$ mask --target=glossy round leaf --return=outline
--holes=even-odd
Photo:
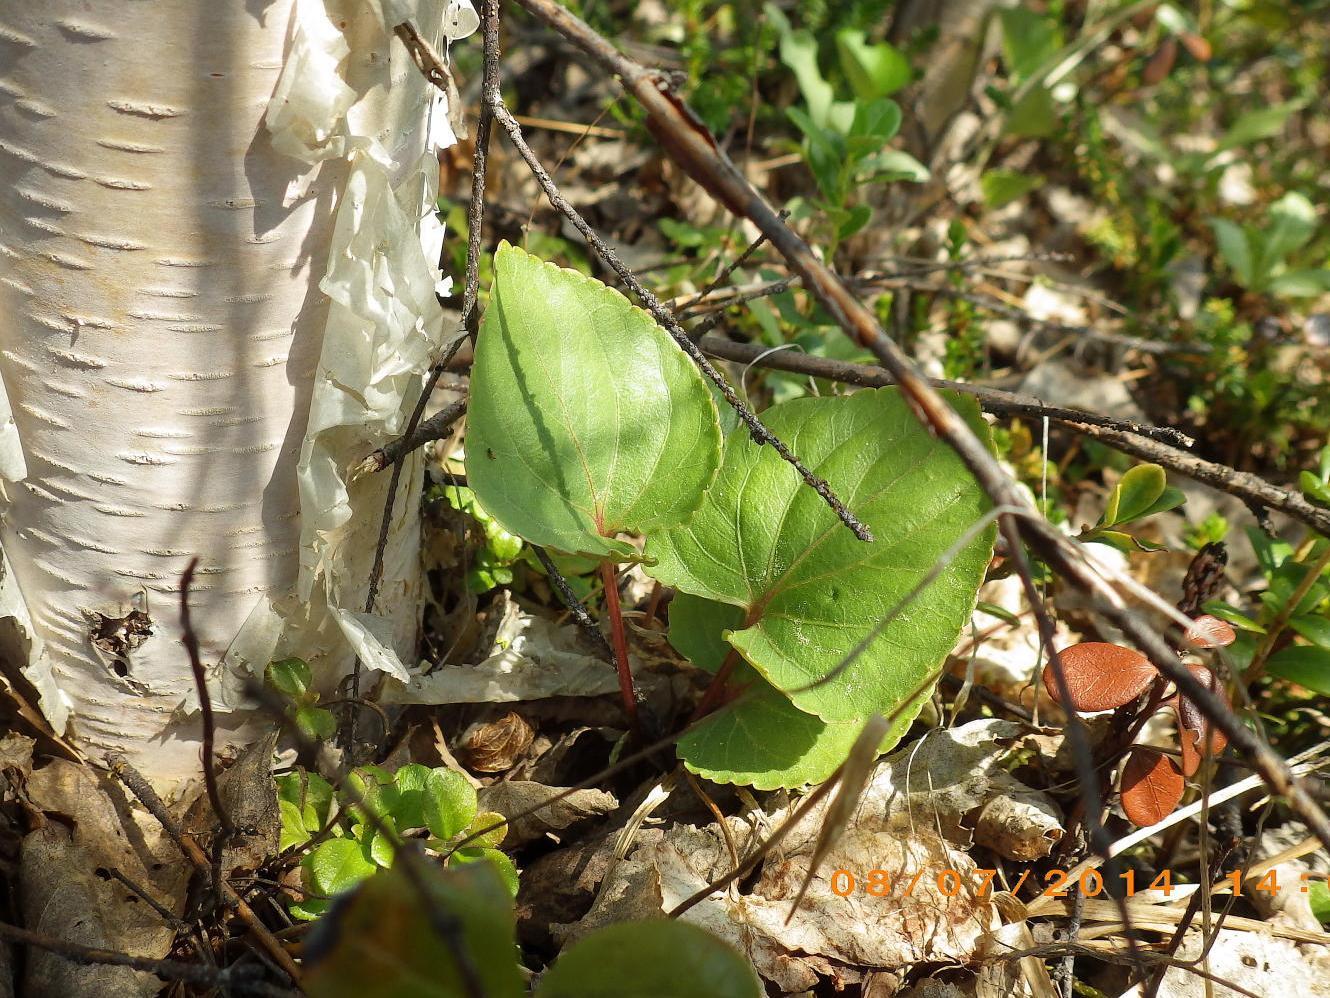
[[[426,782],[421,803],[424,820],[431,833],[441,839],[450,839],[468,826],[475,817],[478,801],[476,790],[460,773],[444,768],[435,768]]]
[[[1086,642],[1059,650],[1059,657],[1072,700],[1071,709],[1082,712],[1093,712],[1117,708],[1136,699],[1158,676],[1158,672],[1146,656],[1137,651],[1114,644],[1101,642]],[[1060,687],[1056,679],[1051,659],[1043,670],[1043,685],[1055,702],[1061,703]]]
[[[768,409],[762,417],[875,533],[874,543],[860,542],[780,457],[739,430],[727,437],[721,470],[696,515],[683,527],[649,537],[646,555],[659,561],[647,570],[663,582],[689,593],[742,608],[749,626],[727,632],[726,638],[774,687],[785,692],[799,709],[833,723],[893,710],[946,655],[974,606],[978,587],[991,555],[993,529],[982,531],[914,598],[907,597],[963,533],[981,520],[990,502],[952,451],[921,427],[896,389],[879,389],[842,397],[799,399]],[[821,684],[890,611],[904,607],[856,660]],[[972,400],[953,398],[953,403],[985,440],[988,433]]]
[[[394,773],[394,783],[398,792],[398,798],[393,811],[394,818],[398,826],[402,829],[424,827],[423,800],[428,781],[432,772],[430,768],[420,764],[412,763],[401,767]]]
[[[693,513],[717,470],[720,434],[717,411],[701,374],[670,337],[644,312],[618,292],[584,275],[549,264],[505,243],[496,252],[494,289],[479,334],[473,369],[466,445],[468,482],[483,507],[509,532],[561,551],[629,560],[638,556],[632,547],[613,538],[619,532],[641,533],[675,526]]]
[[[1183,776],[1176,762],[1170,757],[1154,749],[1138,747],[1131,750],[1123,767],[1121,783],[1121,804],[1128,818],[1139,827],[1147,827],[1160,821],[1173,812],[1181,799],[1185,785]]]
[[[567,949],[540,981],[536,998],[758,998],[765,993],[752,965],[727,943],[696,926],[680,920],[655,919],[611,925],[592,933]]]
[[[281,693],[293,699],[299,699],[306,694],[312,682],[312,675],[309,665],[299,658],[287,658],[270,663],[266,671],[266,677],[268,684]]]
[[[519,873],[511,858],[498,849],[483,847],[467,847],[456,851],[452,856],[452,862],[462,864],[480,862],[489,862],[497,872],[512,896],[516,897],[519,886]]]
[[[307,885],[314,894],[327,897],[337,894],[348,889],[372,874],[377,867],[367,858],[360,842],[347,838],[334,838],[325,841],[316,847],[305,859],[302,864],[308,876]]]
[[[483,812],[476,815],[466,830],[467,837],[483,830],[487,830],[468,843],[468,847],[475,848],[495,848],[500,845],[506,836],[509,827],[504,816],[496,812]]]

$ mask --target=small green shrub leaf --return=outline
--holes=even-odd
[[[869,43],[862,29],[846,28],[836,33],[837,54],[842,71],[849,82],[858,100],[867,101],[890,96],[908,84],[913,76],[909,62],[900,50],[885,42]]]
[[[1255,634],[1266,634],[1266,629],[1256,621],[1230,605],[1221,601],[1212,600],[1203,604],[1204,611],[1231,624],[1240,630]]]
[[[319,844],[303,861],[304,870],[308,877],[308,887],[315,895],[332,896],[348,889],[375,872],[375,865],[367,858],[360,842],[345,838],[334,838]]]
[[[691,515],[714,475],[719,458],[720,433],[716,407],[698,369],[647,313],[629,303],[623,295],[584,275],[546,263],[504,242],[496,253],[494,290],[479,335],[472,375],[466,462],[469,485],[485,510],[509,532],[561,551],[630,560],[637,557],[634,547],[614,538],[618,532],[643,532],[673,527]]]
[[[1289,622],[1290,627],[1309,641],[1323,649],[1330,650],[1330,619],[1321,616],[1306,615],[1292,618]]]
[[[753,967],[731,946],[702,929],[685,921],[661,919],[611,925],[592,933],[566,950],[542,979],[535,998],[693,998],[702,994],[712,998],[758,998],[765,993]]]
[[[1245,231],[1237,224],[1229,220],[1215,217],[1208,220],[1215,234],[1217,244],[1221,255],[1233,272],[1239,284],[1247,288],[1253,288],[1256,280],[1254,255]]]
[[[267,669],[266,676],[268,683],[279,692],[293,699],[300,699],[306,695],[312,682],[311,670],[305,662],[298,658],[288,658],[270,663]]]
[[[846,668],[818,686],[885,617],[899,606],[964,532],[981,520],[990,502],[952,451],[921,427],[896,389],[877,389],[844,397],[799,399],[768,409],[763,418],[875,533],[872,545],[858,541],[780,457],[738,430],[727,438],[721,471],[697,514],[685,526],[649,537],[646,554],[659,560],[648,572],[682,591],[741,608],[748,626],[725,633],[727,639],[774,687],[785,692],[799,709],[834,723],[890,713],[946,655],[971,610],[992,549],[992,528],[975,537]],[[952,400],[985,440],[988,432],[972,400]]]
[[[1289,191],[1268,208],[1265,230],[1265,264],[1272,267],[1309,242],[1316,229],[1317,221],[1316,209],[1307,197],[1295,191]]]
[[[1298,269],[1284,272],[1271,279],[1268,288],[1271,294],[1289,297],[1313,297],[1330,292],[1330,269]]]
[[[423,800],[431,771],[429,767],[413,763],[400,767],[394,775],[394,783],[398,792],[398,799],[392,815],[400,828],[417,828],[426,826],[423,810]]]
[[[1320,647],[1300,645],[1290,645],[1271,656],[1267,663],[1267,668],[1270,673],[1322,694],[1330,695],[1330,650]]]
[[[477,795],[475,789],[460,773],[444,768],[433,769],[425,785],[422,801],[423,818],[431,833],[443,840],[451,839],[470,825],[475,817],[477,809]]]
[[[519,886],[519,873],[511,858],[497,849],[484,847],[479,848],[467,847],[452,853],[452,862],[462,864],[486,861],[492,864],[512,896],[516,897]]]
[[[1111,494],[1105,508],[1101,522],[1105,526],[1128,523],[1146,514],[1164,494],[1167,486],[1166,474],[1163,468],[1154,464],[1141,464],[1133,467],[1124,474]]]
[[[293,718],[297,727],[307,738],[317,741],[325,741],[331,738],[335,734],[337,725],[335,717],[327,710],[313,706],[307,705],[296,708]]]

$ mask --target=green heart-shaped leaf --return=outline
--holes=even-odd
[[[719,461],[720,433],[716,409],[702,375],[672,339],[644,312],[619,293],[584,275],[546,263],[504,242],[496,253],[494,290],[479,335],[472,373],[466,460],[469,485],[485,510],[509,532],[562,551],[626,560],[638,557],[632,546],[614,539],[618,532],[640,533],[672,527],[684,521],[697,507]]]
[[[741,693],[680,738],[676,751],[690,770],[714,782],[749,785],[761,791],[823,783],[844,760],[863,726],[861,720],[826,722],[795,707],[787,696],[772,687],[745,662],[732,673],[728,686]],[[722,635],[743,625],[744,610],[679,592],[670,604],[670,643],[696,665],[710,672],[717,671],[731,647]],[[905,710],[893,726],[882,747],[884,752],[896,743],[917,714],[920,706]]]
[[[897,615],[853,662],[838,670],[846,656],[906,599],[953,544],[985,515],[991,503],[953,452],[921,427],[896,389],[878,389],[845,397],[799,399],[768,409],[763,418],[875,533],[871,545],[857,540],[785,462],[738,430],[727,438],[721,469],[701,508],[685,526],[649,538],[646,554],[658,560],[649,573],[680,590],[741,608],[748,625],[725,636],[767,681],[790,697],[796,707],[829,722],[861,719],[898,708],[946,655],[972,609],[992,550],[992,527],[972,539]],[[972,400],[956,398],[952,402],[984,440],[989,435]]]

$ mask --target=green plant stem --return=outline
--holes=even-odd
[[[1315,583],[1330,564],[1330,543],[1321,555],[1310,567],[1306,575],[1271,623],[1263,640],[1244,675],[1244,683],[1249,684],[1259,679],[1264,673],[1266,662],[1273,651],[1275,644],[1299,605]]]
[[[607,613],[610,621],[611,641],[614,652],[621,694],[630,729],[639,741],[645,742],[637,709],[635,691],[629,662],[625,631],[622,615],[616,576],[616,566],[612,561],[606,560],[600,563],[600,571],[604,587]]]

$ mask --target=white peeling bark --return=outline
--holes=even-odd
[[[16,580],[35,632],[27,678],[37,684],[48,719],[94,757],[122,749],[161,786],[199,773],[197,706],[177,613],[179,575],[192,555],[201,557],[191,608],[206,664],[215,669],[247,616],[268,622],[254,646],[321,656],[326,681],[348,665],[349,648],[323,606],[360,610],[385,483],[376,480],[345,493],[338,471],[396,430],[440,327],[430,271],[415,235],[430,189],[421,183],[428,95],[374,0],[329,0],[329,21],[320,0],[276,0],[46,0],[0,5],[0,369],[13,423],[0,400],[0,471],[7,477],[2,542],[13,577],[0,580],[0,613],[21,629],[30,626],[11,607]],[[393,652],[407,654],[416,635],[414,494],[403,494],[389,562],[387,620],[365,622]],[[315,106],[274,107],[277,137],[263,123],[284,64],[303,44],[304,72],[343,77],[342,89],[315,82]],[[427,37],[439,22],[439,4],[408,5]],[[226,741],[247,737],[242,711],[224,718]],[[140,617],[116,627],[136,606],[151,620],[151,633],[134,633]],[[402,299],[397,316],[375,314],[386,298]],[[387,371],[385,353],[405,345],[406,355]],[[386,210],[395,243],[378,230]]]

